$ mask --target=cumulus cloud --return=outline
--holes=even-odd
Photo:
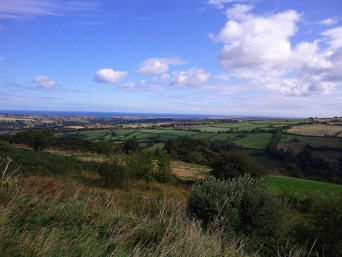
[[[138,74],[153,74],[164,73],[169,71],[169,67],[170,65],[175,66],[182,65],[188,62],[176,57],[174,58],[151,58],[144,60],[139,66],[141,67],[135,72]]]
[[[192,68],[187,71],[175,72],[174,71],[172,80],[170,81],[170,85],[176,85],[192,87],[201,85],[207,82],[210,76],[210,73],[205,73],[205,71],[201,69]]]
[[[128,74],[126,71],[114,71],[113,69],[109,69],[101,69],[96,72],[94,79],[97,83],[104,83],[113,84],[120,81],[125,78]]]
[[[49,77],[41,75],[40,76],[36,76],[32,82],[38,84],[38,88],[39,87],[47,89],[51,89],[56,87],[59,86],[56,82],[52,80]]]
[[[92,11],[97,9],[98,5],[95,1],[69,1],[47,0],[13,0],[9,1],[0,1],[0,19],[24,19],[37,16],[60,16],[65,13],[85,11]]]
[[[248,5],[241,5],[239,4],[226,11],[229,20],[216,37],[216,41],[221,41],[225,43],[224,47],[218,55],[219,66],[225,70],[255,67],[266,69],[270,69],[288,65],[288,61],[291,56],[291,45],[289,38],[295,34],[297,30],[296,22],[300,20],[300,15],[295,11],[291,10],[273,15],[267,16],[255,16],[249,13],[252,7]]]
[[[329,18],[325,20],[323,20],[319,23],[322,25],[324,25],[331,26],[337,24],[338,20],[335,18]]]
[[[251,13],[252,6],[238,4],[226,11],[228,22],[215,38],[215,42],[223,42],[225,45],[217,57],[220,68],[229,72],[216,78],[228,80],[233,78],[241,80],[254,89],[262,87],[277,91],[283,95],[307,96],[317,94],[327,94],[331,92],[342,83],[342,27],[338,27],[327,30],[322,33],[323,38],[310,42],[301,42],[296,45],[292,45],[290,40],[297,32],[297,24],[302,17],[294,9],[271,15],[255,15]]]

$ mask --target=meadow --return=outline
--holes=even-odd
[[[264,150],[265,149],[267,144],[270,142],[273,135],[274,134],[268,133],[259,133],[261,134],[249,135],[241,139],[234,141],[237,145],[245,148],[254,149]]]
[[[326,197],[338,196],[342,196],[342,186],[330,183],[320,182],[311,180],[295,178],[290,177],[278,176],[269,176],[264,179],[276,192],[281,193],[288,193],[293,196],[297,198],[302,200],[314,194]]]

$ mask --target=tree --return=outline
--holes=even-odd
[[[189,162],[191,163],[195,163],[200,164],[204,162],[205,162],[205,160],[201,154],[202,153],[196,152],[198,151],[195,151],[191,152],[188,156]]]
[[[212,169],[211,173],[215,178],[225,180],[242,176],[249,173],[253,177],[260,177],[265,173],[265,169],[262,165],[255,163],[253,159],[244,153],[239,151],[233,152],[222,152],[215,157],[210,164],[210,166]]]
[[[130,140],[126,140],[124,144],[124,151],[127,153],[131,152],[130,151],[134,152],[138,150],[139,148],[139,143],[134,139],[128,139]]]
[[[298,168],[295,163],[288,162],[285,164],[285,168],[288,174],[293,177],[302,178],[303,176],[303,172],[299,169]]]
[[[34,131],[32,140],[30,145],[33,147],[34,151],[41,151],[45,148],[49,146],[50,146],[53,141],[54,136],[52,132],[48,129],[42,129],[44,130],[40,130]]]
[[[157,167],[155,173],[154,171],[154,176],[157,181],[163,183],[167,183],[174,182],[178,179],[177,178],[172,172],[171,163],[171,159],[170,157],[165,150],[160,150],[156,155],[158,159],[157,160]]]

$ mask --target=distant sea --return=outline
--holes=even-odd
[[[211,118],[215,117],[220,118],[254,118],[258,119],[269,118],[293,118],[295,117],[275,116],[270,116],[248,115],[228,115],[206,114],[187,114],[165,113],[141,113],[119,112],[96,112],[74,111],[53,111],[31,110],[0,110],[0,114],[23,115],[37,115],[60,116],[82,116],[107,118],[120,116],[139,117],[151,117],[158,118],[156,117],[165,118]]]
[[[37,115],[60,116],[81,116],[98,117],[107,118],[119,116],[142,117],[158,117],[167,118],[165,117],[174,118],[197,118],[218,117],[240,117],[242,116],[222,115],[198,114],[182,114],[160,113],[140,113],[118,112],[93,112],[71,111],[49,111],[27,110],[0,110],[0,114],[23,115]]]

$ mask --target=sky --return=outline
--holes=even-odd
[[[70,0],[0,0],[0,110],[91,111],[114,112],[204,114],[231,115],[250,115],[296,117],[325,117],[342,116],[342,0],[310,0],[306,1],[290,0],[285,1],[277,0],[128,0],[124,1],[110,0]]]

